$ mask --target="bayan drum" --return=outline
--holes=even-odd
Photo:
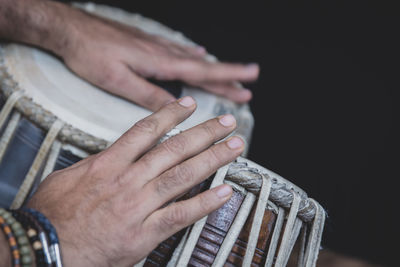
[[[103,150],[136,122],[150,114],[148,110],[101,90],[75,76],[55,57],[38,49],[16,44],[4,44],[0,49],[0,85],[2,97],[0,101],[1,110],[0,117],[0,206],[15,208],[20,207],[49,173],[68,166],[91,154]],[[164,241],[136,266],[283,266],[295,259],[297,266],[315,266],[323,228],[325,212],[317,202],[308,198],[304,191],[278,175],[244,158],[238,158],[235,162],[222,168],[212,177],[190,191],[185,197],[189,197],[203,190],[224,183],[232,185],[234,192],[233,197],[220,209]],[[235,132],[249,144],[253,126],[253,118],[247,105],[238,105],[227,100],[194,88],[166,83],[164,88],[178,97],[190,95],[196,99],[198,106],[196,111],[189,119],[177,126],[178,131],[184,130],[216,116],[229,113],[236,117],[238,126]],[[190,45],[194,44],[182,35],[152,20],[114,8],[92,4],[76,5],[97,15],[137,27],[147,32],[159,35],[179,43]],[[209,55],[207,60],[217,60]]]

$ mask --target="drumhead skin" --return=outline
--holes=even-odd
[[[83,147],[82,142],[63,136],[69,141],[82,148],[90,151],[104,149],[104,142],[108,145],[113,142],[136,122],[150,114],[151,112],[122,98],[112,95],[96,87],[80,78],[70,71],[58,58],[42,50],[19,44],[5,44],[0,49],[0,72],[2,72],[1,87],[3,91],[7,96],[16,90],[24,90],[24,94],[29,101],[33,102],[35,108],[41,109],[43,116],[47,116],[46,110],[53,116],[58,118],[74,131],[78,131],[77,136],[81,135],[94,141],[100,140],[104,141],[99,148]],[[253,117],[247,105],[238,105],[230,101],[198,89],[185,86],[182,89],[182,96],[190,95],[196,99],[198,107],[194,114],[187,120],[176,127],[180,130],[185,130],[213,117],[227,113],[231,113],[236,117],[238,124],[237,133],[249,144],[253,125]],[[135,26],[149,33],[156,34],[180,43],[190,45],[195,45],[180,33],[167,28],[159,23],[136,14],[128,13],[119,9],[90,4],[86,4],[79,7],[98,15],[130,25]],[[33,120],[45,129],[49,127],[48,123],[43,123],[35,118]],[[22,113],[27,113],[19,103],[15,107],[22,109]],[[216,60],[214,56],[209,55],[208,60]],[[67,135],[66,131],[61,131],[61,135]],[[10,82],[6,80],[12,79],[12,85],[10,89]]]

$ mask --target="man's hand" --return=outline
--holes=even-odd
[[[0,37],[28,43],[50,50],[62,58],[70,69],[83,78],[105,90],[125,98],[154,111],[166,103],[175,99],[172,95],[155,85],[147,81],[146,78],[154,78],[162,80],[180,80],[192,85],[197,86],[216,94],[224,96],[236,102],[243,103],[251,100],[251,92],[236,85],[241,81],[245,82],[257,80],[259,69],[257,64],[244,65],[240,64],[212,63],[205,61],[204,57],[206,53],[205,49],[201,47],[182,46],[160,37],[148,34],[136,28],[93,16],[82,11],[56,2],[39,0],[0,0]]]
[[[65,266],[131,266],[147,255],[162,241],[183,228],[193,223],[223,205],[231,197],[232,189],[226,184],[204,192],[190,199],[173,203],[165,206],[165,204],[183,194],[210,176],[220,167],[234,160],[244,149],[244,142],[239,137],[231,137],[225,141],[214,144],[232,132],[237,124],[231,114],[212,119],[171,138],[156,146],[158,140],[173,127],[188,117],[195,109],[195,103],[191,97],[186,97],[165,106],[155,113],[137,123],[107,150],[87,158],[68,168],[51,174],[40,187],[27,205],[45,214],[55,226],[59,234]]]

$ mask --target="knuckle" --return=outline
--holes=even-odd
[[[193,169],[186,164],[180,164],[182,165],[178,165],[175,169],[176,176],[178,181],[179,182],[183,184],[190,183],[194,180],[194,174]]]
[[[175,168],[170,171],[166,172],[165,174],[155,181],[155,187],[158,194],[163,195],[169,194],[170,191],[176,188],[185,184],[190,183],[193,181],[193,172],[191,168],[184,166],[176,166]]]
[[[157,120],[153,118],[148,117],[139,121],[133,126],[132,131],[128,131],[128,133],[135,134],[139,133],[144,134],[150,134],[157,133],[159,124]]]
[[[102,72],[105,74],[99,76],[98,79],[98,83],[100,86],[107,87],[112,87],[112,88],[120,86],[124,78],[124,76],[120,74],[121,73],[111,68],[107,68],[106,71]]]
[[[173,80],[178,78],[179,77],[173,67],[172,69],[171,66],[175,66],[176,65],[176,61],[174,58],[170,57],[164,57],[160,59],[157,65],[157,71],[154,76],[156,77],[154,78],[165,80]]]
[[[216,135],[217,136],[215,128],[213,127],[208,123],[204,123],[202,126],[203,131],[207,134],[209,138],[213,140],[216,139]]]
[[[148,152],[139,160],[140,164],[140,165],[136,165],[136,169],[138,166],[142,167],[139,169],[143,170],[150,169],[154,166],[155,161],[154,160],[156,157],[154,150],[151,150]]]
[[[98,172],[104,168],[105,165],[106,167],[108,163],[109,165],[110,158],[109,160],[108,154],[104,152],[101,152],[96,155],[92,156],[91,160],[88,163],[88,172],[93,174]]]
[[[177,203],[175,204],[170,206],[169,210],[165,215],[161,217],[160,222],[160,230],[164,231],[167,229],[175,228],[176,226],[180,226],[185,224],[187,222],[188,218],[188,213],[185,208],[181,204]]]
[[[199,205],[203,213],[208,213],[211,209],[212,211],[213,204],[212,199],[210,197],[206,197],[206,195],[204,194],[200,194],[199,197]]]
[[[214,146],[207,150],[208,155],[207,160],[208,165],[210,168],[214,168],[217,163],[218,165],[221,161],[222,162],[223,157],[220,154],[216,146]]]
[[[167,195],[171,189],[172,188],[178,184],[177,177],[171,172],[167,172],[167,173],[160,177],[159,179],[155,180],[155,188],[157,193],[162,196],[163,195]]]
[[[172,137],[163,142],[163,145],[166,150],[171,153],[180,155],[184,154],[186,145],[187,143],[185,137],[182,135],[177,135],[173,137]]]

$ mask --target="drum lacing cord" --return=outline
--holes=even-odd
[[[251,227],[250,235],[248,241],[244,259],[243,260],[242,266],[246,267],[250,267],[253,259],[257,244],[264,215],[268,200],[271,190],[271,184],[272,186],[271,179],[267,176],[262,174],[262,184],[258,199],[255,213]]]
[[[271,239],[270,244],[266,258],[265,267],[271,267],[273,263],[275,253],[277,248],[280,235],[284,223],[285,215],[286,213],[284,208],[283,207],[279,207],[277,217]]]
[[[11,205],[11,209],[16,209],[20,208],[28,194],[43,163],[50,149],[58,134],[62,128],[64,124],[61,120],[56,120],[52,125],[49,130],[44,140],[41,145],[39,150],[20,188]]]
[[[220,247],[212,265],[212,267],[223,266],[231,251],[246,221],[249,216],[251,209],[256,199],[255,195],[253,193],[247,192],[246,196],[240,207],[240,208],[236,215],[234,220],[227,233],[223,242]]]
[[[304,257],[304,261],[303,266],[310,267],[316,265],[317,260],[321,242],[324,225],[326,215],[324,210],[318,202],[310,198],[309,200],[314,204],[317,209],[311,230],[308,240],[306,249]]]
[[[19,112],[14,112],[12,115],[8,124],[4,131],[4,132],[0,140],[0,161],[1,161],[7,148],[10,141],[17,127],[20,116],[21,116]],[[0,113],[0,129],[3,127],[13,108],[19,99],[23,96],[23,92],[22,90],[18,90],[18,91],[13,92],[7,100],[2,109]]]
[[[189,262],[190,258],[199,238],[203,228],[206,223],[208,216],[205,216],[194,224],[187,239],[182,238],[178,246],[184,247],[183,248],[180,254],[174,254],[167,266],[187,266]],[[217,186],[222,184],[229,168],[230,164],[228,164],[218,170],[212,183],[210,187],[211,189]]]
[[[18,125],[19,119],[20,121],[21,116],[19,112],[14,112],[11,117],[1,137],[0,142],[0,162],[1,162],[3,157],[12,138],[13,137]]]
[[[56,139],[51,147],[47,161],[42,173],[41,182],[40,180],[41,184],[47,176],[52,172],[53,172],[59,154],[62,146],[61,142],[57,140]]]
[[[275,264],[276,267],[284,266],[285,267],[294,244],[294,240],[296,239],[300,229],[299,226],[301,227],[301,221],[297,218],[297,214],[299,209],[301,198],[296,192],[292,191],[293,193],[293,200],[288,216],[286,224],[282,238],[280,247]],[[297,231],[297,236],[296,234]]]
[[[9,115],[16,103],[20,98],[24,95],[22,90],[17,90],[19,91],[14,91],[8,98],[2,109],[0,113],[0,128],[2,127]]]

